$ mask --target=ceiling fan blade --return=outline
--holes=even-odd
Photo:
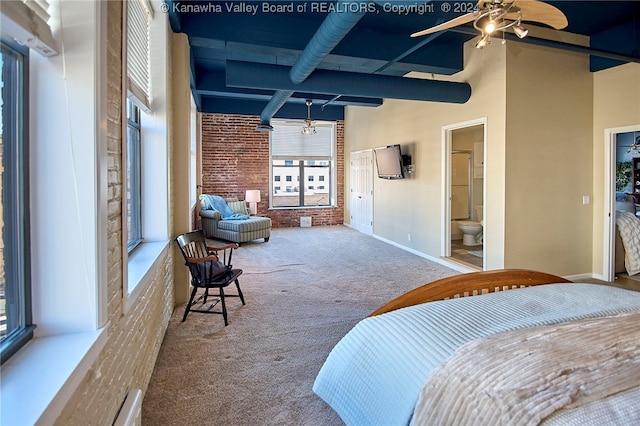
[[[545,24],[557,30],[560,30],[567,27],[568,23],[567,19],[563,12],[551,5],[538,0],[517,0],[513,3],[521,10],[522,17],[522,21],[536,22]],[[506,18],[512,19],[509,14]]]
[[[433,33],[451,28],[471,22],[475,19],[476,13],[472,12],[458,17],[443,23],[427,29],[411,34],[411,37],[417,37]]]

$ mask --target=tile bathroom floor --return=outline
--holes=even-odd
[[[472,265],[481,269],[483,268],[483,245],[473,246],[466,246],[462,244],[462,239],[451,240],[451,257],[456,260],[465,263]]]

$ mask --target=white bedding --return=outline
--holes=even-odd
[[[556,324],[582,318],[593,318],[640,310],[640,293],[607,286],[588,284],[552,284],[471,297],[428,303],[365,319],[356,325],[332,350],[316,378],[313,390],[335,410],[347,425],[406,425],[410,422],[421,388],[432,370],[451,355],[460,345],[474,339],[504,331],[549,324]]]
[[[616,222],[624,248],[625,254],[624,262],[626,271],[630,275],[634,275],[640,273],[640,219],[634,213],[617,211],[616,214]]]
[[[451,356],[431,372],[422,389],[412,417],[411,425],[503,425],[536,426],[553,413],[566,409],[581,408],[610,397],[617,400],[617,394],[640,387],[640,311],[616,315],[499,333],[474,340],[463,345]],[[635,415],[627,419],[637,424],[640,417]]]

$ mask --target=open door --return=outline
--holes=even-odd
[[[605,164],[604,177],[604,188],[603,205],[604,213],[603,240],[604,244],[603,249],[603,272],[602,276],[593,276],[596,278],[611,282],[615,281],[615,218],[616,178],[616,166],[619,161],[627,160],[632,157],[640,157],[640,153],[636,155],[627,153],[629,147],[627,142],[626,144],[621,136],[636,132],[640,132],[640,123],[639,125],[607,129],[605,130],[604,151]]]
[[[443,147],[443,200],[442,247],[441,256],[454,263],[460,263],[472,270],[483,270],[486,263],[486,241],[484,237],[484,218],[486,193],[485,174],[486,117],[448,126],[442,127]]]

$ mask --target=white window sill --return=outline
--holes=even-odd
[[[128,312],[132,307],[144,288],[144,285],[139,285],[143,282],[146,275],[153,267],[154,263],[158,260],[162,252],[169,242],[167,241],[160,241],[156,242],[145,242],[141,244],[129,255],[128,260],[127,285],[128,291],[126,297],[125,312]]]
[[[22,348],[8,361],[2,367],[0,390],[1,425],[18,425],[53,424],[75,390],[86,375],[107,341],[108,325],[100,330],[63,335],[34,338]]]

